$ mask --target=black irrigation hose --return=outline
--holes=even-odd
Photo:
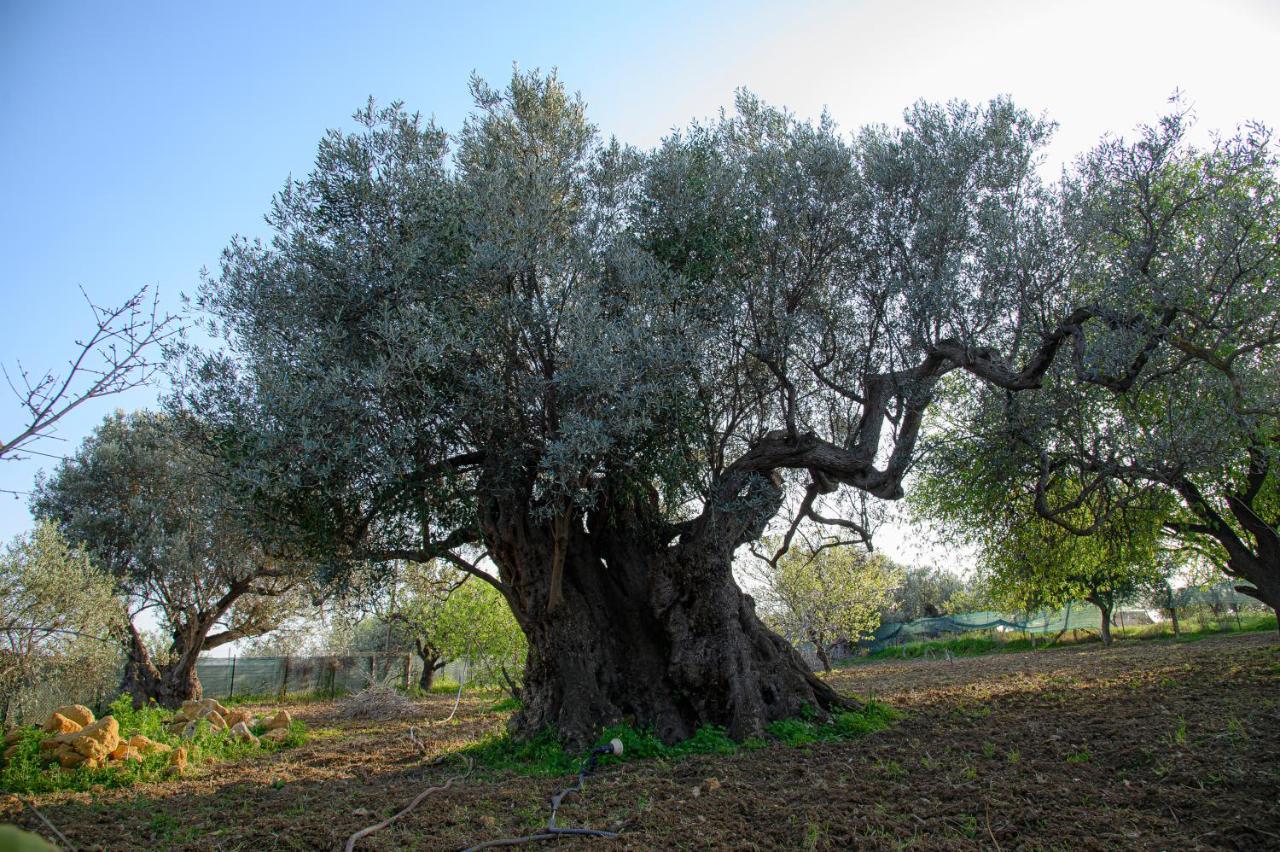
[[[583,787],[587,776],[593,773],[600,757],[607,754],[622,755],[623,745],[619,739],[612,739],[608,745],[598,747],[591,752],[581,768],[576,783],[555,795],[551,800],[551,812],[546,828],[535,834],[520,837],[502,838],[483,842],[468,848],[463,852],[473,852],[483,849],[505,846],[512,846],[532,842],[555,839],[562,836],[591,836],[609,838],[619,837],[619,833],[600,829],[580,828],[560,828],[555,825],[558,809],[564,798],[574,792],[580,791]]]

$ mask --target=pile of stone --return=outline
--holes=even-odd
[[[56,710],[48,718],[41,730],[54,735],[40,742],[41,750],[48,760],[57,762],[65,768],[85,767],[98,768],[108,763],[139,760],[146,755],[170,752],[172,747],[141,735],[125,738],[121,736],[117,720],[112,715],[95,720],[93,712],[83,705],[67,705]],[[23,734],[20,729],[9,734],[5,739],[6,748],[4,754],[6,760],[13,755]]]
[[[114,762],[137,761],[148,755],[170,753],[169,764],[180,773],[187,765],[187,748],[175,748],[139,734],[128,738],[121,735],[118,721],[111,715],[96,720],[90,708],[77,704],[60,707],[50,715],[41,730],[51,735],[40,742],[42,756],[66,768],[99,768]],[[285,709],[260,720],[244,709],[229,710],[214,699],[185,702],[168,724],[170,733],[186,738],[194,737],[200,721],[207,721],[214,731],[224,731],[234,738],[255,744],[282,742],[288,735],[291,718]],[[3,759],[9,760],[17,750],[24,735],[24,729],[15,729],[4,738]],[[261,725],[267,729],[261,736],[255,736],[251,728]]]
[[[262,742],[279,743],[287,737],[291,718],[287,711],[283,710],[263,719],[255,718],[250,711],[242,708],[230,710],[213,698],[186,701],[168,724],[170,733],[186,738],[193,737],[201,721],[206,721],[213,731],[227,731],[232,737],[258,745]],[[253,734],[251,729],[260,725],[267,729],[260,737]]]

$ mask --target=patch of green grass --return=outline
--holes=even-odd
[[[461,750],[479,764],[495,770],[508,770],[522,775],[553,776],[573,774],[580,768],[582,757],[567,753],[553,730],[548,729],[525,741],[517,741],[507,734],[493,735]],[[607,755],[600,759],[600,766],[626,761],[652,759],[677,760],[691,755],[704,754],[726,755],[767,746],[767,740],[755,738],[739,743],[730,738],[724,728],[712,725],[703,726],[687,739],[671,745],[666,744],[651,731],[620,724],[608,727],[601,732],[596,745],[603,745],[616,738],[623,743],[624,750],[621,758]],[[766,729],[771,738],[793,746],[801,746],[816,742],[854,739],[885,728],[896,718],[896,713],[885,705],[870,700],[862,709],[838,714],[825,723],[798,718],[773,722]]]
[[[33,727],[24,730],[13,755],[0,767],[0,789],[15,793],[38,793],[66,790],[84,791],[94,787],[124,787],[140,782],[160,779],[168,772],[168,753],[143,756],[141,760],[113,763],[94,769],[83,767],[68,769],[49,763],[41,752],[40,743],[51,736]],[[233,739],[227,732],[214,732],[207,722],[200,722],[193,738],[186,739],[169,733],[165,725],[173,717],[173,712],[153,705],[135,710],[128,696],[122,696],[110,705],[109,714],[117,719],[123,739],[141,734],[154,741],[187,748],[189,764],[195,765],[295,747],[307,739],[305,724],[298,721],[292,722],[287,736],[280,744],[266,743],[258,745]],[[259,735],[266,730],[259,726],[251,730]]]
[[[816,742],[854,739],[885,728],[896,718],[896,714],[887,706],[870,700],[859,710],[841,713],[834,716],[826,724],[805,719],[784,719],[772,723],[765,729],[769,735],[793,747],[808,745]]]
[[[1066,763],[1078,764],[1090,762],[1092,759],[1092,755],[1086,748],[1078,752],[1070,754],[1066,757]]]
[[[515,712],[523,708],[523,702],[510,696],[507,696],[497,701],[488,708],[488,712]]]
[[[351,691],[344,689],[338,689],[331,691],[327,689],[318,689],[299,692],[289,692],[281,696],[279,692],[248,694],[240,694],[230,697],[217,699],[225,706],[231,707],[249,704],[258,705],[271,705],[284,703],[293,704],[304,704],[328,702],[348,695]]]

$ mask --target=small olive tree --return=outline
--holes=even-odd
[[[4,704],[0,715],[10,719],[21,691],[39,682],[56,679],[72,681],[85,688],[115,686],[120,655],[115,637],[124,622],[124,604],[115,596],[112,578],[95,567],[84,550],[69,546],[53,523],[42,522],[30,533],[17,537],[0,555],[0,703]]]
[[[886,557],[845,545],[818,549],[796,548],[788,550],[775,565],[761,570],[764,587],[761,599],[767,623],[793,642],[806,641],[812,644],[825,671],[832,671],[830,651],[840,641],[856,641],[860,634],[874,630],[879,625],[882,612],[892,599],[893,590],[901,581],[902,572]]]

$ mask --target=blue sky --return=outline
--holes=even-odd
[[[915,99],[984,98],[1003,92],[1062,124],[1050,156],[1054,167],[1108,131],[1122,132],[1156,116],[1175,87],[1186,91],[1207,131],[1253,117],[1280,126],[1275,52],[1280,40],[1280,4],[1260,0],[1204,2],[1079,2],[499,3],[81,3],[0,1],[0,362],[42,369],[62,365],[89,318],[77,287],[103,303],[118,302],[142,284],[159,286],[163,305],[173,311],[233,234],[264,235],[262,213],[288,174],[304,174],[325,128],[349,125],[349,115],[369,97],[400,100],[456,130],[469,109],[466,81],[472,70],[500,83],[512,66],[558,68],[563,81],[583,94],[600,129],[637,145],[650,145],[671,128],[731,104],[733,88],[744,85],[802,115],[816,115],[825,105],[844,127],[892,121]],[[142,390],[81,412],[38,450],[67,453],[113,407],[146,406],[155,392]],[[0,489],[26,491],[47,457],[0,463]],[[26,500],[0,494],[0,541],[29,528]],[[17,404],[0,395],[0,432],[7,436],[19,427]]]

